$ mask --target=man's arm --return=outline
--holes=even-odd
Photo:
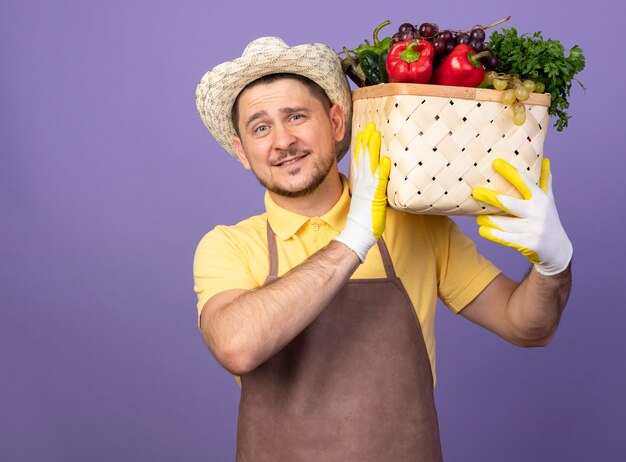
[[[253,291],[229,290],[213,296],[204,306],[201,313],[200,327],[206,343],[220,363],[231,372],[240,375],[251,371],[279,351],[315,319],[344,285],[382,234],[385,224],[387,198],[386,191],[391,161],[386,156],[379,160],[380,146],[380,133],[376,131],[374,124],[368,124],[363,132],[357,136],[355,158],[351,164],[352,172],[352,198],[345,228],[334,241],[271,284]]]
[[[508,340],[515,345],[527,347],[538,346],[545,346],[552,340],[570,292],[571,284],[571,265],[565,271],[553,276],[545,276],[532,269],[521,283],[517,283],[502,274],[497,277],[469,304],[460,312],[464,317]]]
[[[477,199],[507,212],[509,216],[479,216],[477,220],[481,236],[500,244],[515,248],[528,258],[535,265],[519,285],[503,275],[498,276],[483,292],[461,312],[465,317],[494,332],[515,344],[522,346],[546,346],[553,337],[571,290],[571,269],[572,245],[560,222],[554,201],[549,160],[543,159],[539,186],[535,185],[526,175],[516,170],[509,164],[500,160],[494,161],[494,169],[517,188],[524,199],[515,199],[481,187],[474,189],[472,194]]]
[[[202,309],[200,327],[206,344],[221,364],[232,373],[239,375],[249,372],[280,350],[315,319],[343,286],[359,265],[360,261],[356,253],[342,243],[332,241],[329,245],[271,284],[254,291],[238,290],[229,290],[216,295],[209,300]]]

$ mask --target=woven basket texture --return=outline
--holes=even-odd
[[[544,141],[547,129],[549,97],[542,99],[540,104],[526,104],[527,116],[524,126],[515,126],[512,121],[512,109],[500,103],[501,93],[494,90],[481,90],[479,96],[473,91],[460,97],[451,97],[448,90],[460,87],[442,87],[444,96],[413,94],[391,94],[371,97],[372,92],[364,92],[368,87],[353,91],[353,141],[368,122],[374,122],[382,136],[381,155],[388,155],[392,162],[388,192],[389,204],[394,208],[416,214],[461,215],[502,214],[500,210],[475,201],[470,194],[475,186],[484,186],[513,197],[522,198],[512,185],[493,170],[492,161],[499,157],[526,173],[536,184],[539,180]],[[391,86],[383,90],[394,93],[393,84],[382,84]],[[428,86],[427,93],[433,93],[433,84]],[[411,93],[420,93],[411,87]],[[399,91],[408,86],[398,86]]]

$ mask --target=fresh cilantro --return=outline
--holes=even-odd
[[[568,125],[569,115],[565,112],[569,107],[568,99],[574,79],[585,89],[581,82],[573,77],[585,68],[585,60],[582,49],[577,45],[573,46],[566,58],[564,46],[558,41],[550,39],[544,40],[539,32],[519,36],[515,27],[492,32],[490,36],[488,46],[498,59],[498,65],[496,71],[504,74],[517,75],[523,80],[528,79],[538,82],[542,82],[545,86],[545,92],[551,94],[551,103],[548,114],[558,117],[554,125],[560,132]]]

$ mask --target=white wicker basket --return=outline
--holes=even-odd
[[[548,111],[550,96],[546,94],[532,94],[526,102],[527,116],[524,126],[515,126],[512,121],[512,110],[501,102],[502,92],[496,90],[435,85],[390,83],[360,88],[353,91],[353,116],[352,123],[353,143],[368,122],[374,122],[382,136],[381,153],[390,156],[392,163],[388,193],[389,204],[397,209],[420,214],[453,215],[476,215],[501,212],[494,208],[475,201],[471,196],[471,190],[476,186],[485,186],[514,197],[521,197],[515,188],[492,169],[492,160],[499,157],[526,172],[533,181],[539,181],[544,139],[548,128]]]

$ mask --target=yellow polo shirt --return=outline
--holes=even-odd
[[[278,275],[282,275],[328,244],[345,227],[350,201],[347,179],[342,174],[343,190],[341,198],[329,212],[319,217],[306,217],[281,208],[265,193],[266,213],[252,217],[232,226],[218,226],[204,236],[197,247],[194,260],[194,289],[198,297],[198,315],[211,296],[230,289],[255,289],[263,285],[269,271],[266,225],[268,220],[277,237]],[[444,216],[416,215],[388,208],[386,226],[383,237],[388,248],[396,273],[400,278],[410,298],[421,325],[433,372],[435,378],[435,348],[434,325],[437,297],[455,313],[459,312],[481,292],[500,272],[495,266],[477,252],[473,242],[462,233],[454,221]],[[365,261],[353,274],[352,279],[386,277],[378,246],[373,246]]]

